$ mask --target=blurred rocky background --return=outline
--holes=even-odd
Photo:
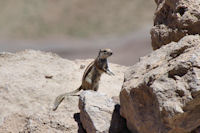
[[[124,65],[133,65],[138,59],[140,57],[145,55],[151,51],[150,41],[150,29],[153,24],[153,15],[157,5],[151,0],[84,0],[86,1],[78,0],[35,0],[18,0],[17,2],[13,0],[0,0],[0,51],[7,51],[12,52],[21,51],[25,49],[33,49],[54,52],[63,57],[69,59],[80,59],[95,58],[98,49],[107,47],[112,48],[115,54],[111,59],[112,62]]]

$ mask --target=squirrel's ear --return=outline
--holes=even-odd
[[[99,49],[99,54],[101,51],[101,49]]]

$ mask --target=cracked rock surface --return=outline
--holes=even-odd
[[[119,111],[120,107],[119,105],[119,101],[114,100],[104,94],[98,92],[92,91],[85,91],[81,93],[79,101],[80,117],[81,122],[84,128],[87,132],[88,133],[130,133],[127,128],[126,125],[125,119],[121,117]]]
[[[151,32],[152,46],[154,50],[160,48],[160,47],[169,43],[173,41],[177,42],[183,37],[187,35],[191,35],[200,34],[200,1],[198,0],[155,0],[156,4],[157,4],[157,8],[155,12],[154,22],[154,26],[152,27]]]
[[[120,112],[123,117],[127,120],[127,125],[129,129],[133,132],[137,131],[139,133],[179,133],[198,132],[200,125],[200,57],[200,35],[191,35],[183,38],[178,43],[174,42],[164,46],[157,50],[146,56],[141,58],[139,62],[131,67],[125,74],[125,81],[123,85],[123,88],[120,94],[120,102],[121,108]]]
[[[27,50],[19,53],[0,53],[0,123],[0,133],[22,133],[26,132],[43,133],[84,133],[84,131],[81,127],[78,104],[79,98],[78,96],[70,96],[66,98],[55,112],[51,110],[53,103],[57,95],[74,90],[81,84],[81,80],[85,67],[93,60],[79,60],[71,61],[60,57],[55,54],[31,50]],[[128,68],[110,63],[109,65],[115,76],[109,76],[103,73],[99,88],[99,92],[103,92],[110,97],[119,95],[124,78],[124,71]]]
[[[98,132],[101,133],[108,132],[109,130],[110,125],[115,104],[114,103],[111,98],[109,98],[104,95],[97,92],[91,91],[85,91],[81,94],[79,102],[80,115],[80,119],[83,125],[84,129],[89,133],[94,133]]]

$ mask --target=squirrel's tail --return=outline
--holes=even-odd
[[[54,100],[53,110],[52,108],[53,111],[57,110],[57,109],[60,104],[65,98],[66,96],[75,94],[75,93],[79,92],[82,88],[82,86],[79,87],[79,88],[71,92],[62,94],[56,97],[55,102]]]
[[[55,101],[54,102],[53,111],[55,111],[58,107],[60,104],[64,99],[66,95],[66,93],[62,94],[56,97]]]

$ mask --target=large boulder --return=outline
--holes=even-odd
[[[67,92],[74,90],[81,84],[81,80],[85,67],[93,60],[78,60],[72,61],[64,59],[54,54],[31,50],[28,50],[21,52],[13,54],[14,53],[0,53],[0,102],[1,100],[0,109],[0,132],[3,133],[11,132],[14,133],[18,132],[55,133],[77,133],[78,130],[79,133],[84,132],[81,127],[78,104],[79,98],[78,96],[67,97],[61,104],[58,109],[54,112],[52,109],[53,102],[58,95]],[[123,82],[124,76],[125,67],[113,64],[109,64],[111,69],[115,74],[115,76],[110,76],[105,74],[102,76],[99,88],[99,92],[103,92],[110,97],[114,96],[118,96]]]
[[[200,35],[191,35],[183,38],[178,43],[174,42],[164,46],[157,50],[146,56],[141,58],[139,62],[133,66],[126,72],[125,77],[125,81],[123,85],[123,88],[120,94],[120,100],[121,108],[120,112],[123,117],[127,120],[127,124],[128,128],[132,131],[136,131],[139,133],[173,133],[198,132],[200,125]]]
[[[159,48],[163,45],[165,45],[173,41],[177,42],[178,41],[183,37],[187,35],[189,35],[200,34],[200,1],[198,0],[155,0],[156,4],[157,4],[157,8],[155,12],[154,25],[151,30],[151,32],[152,46],[154,50]]]

